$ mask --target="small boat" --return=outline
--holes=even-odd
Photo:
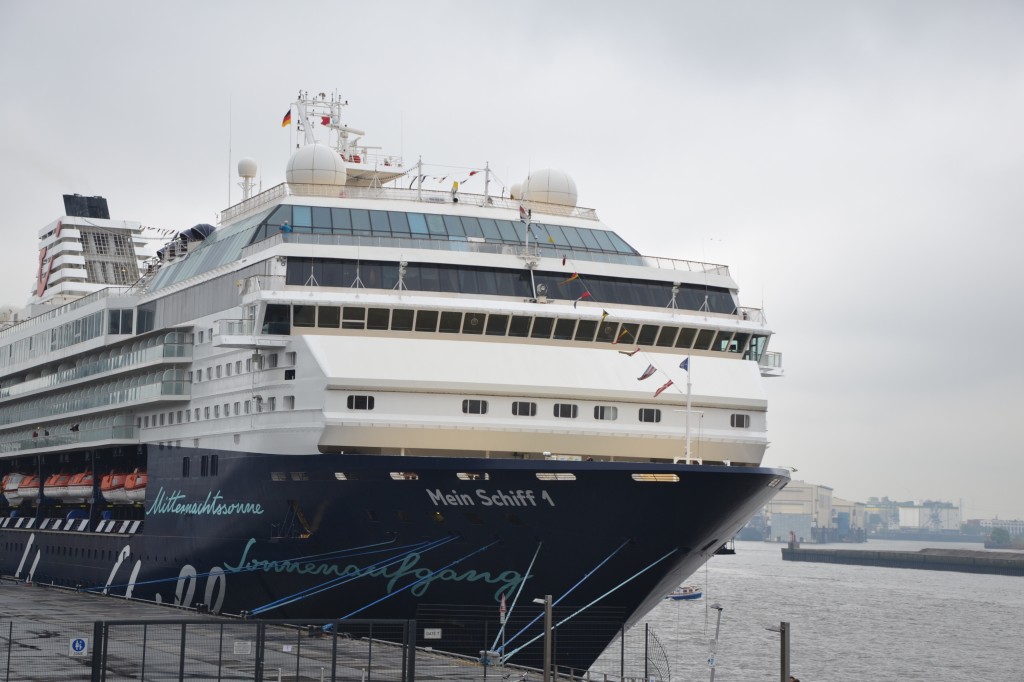
[[[40,484],[39,477],[35,475],[26,475],[19,481],[17,490],[22,500],[34,500],[39,498],[39,488]]]
[[[665,598],[674,601],[687,600],[693,600],[700,599],[702,595],[702,591],[699,588],[691,586],[680,586],[680,587],[668,594]]]
[[[124,483],[124,487],[128,501],[133,502],[144,502],[148,477],[147,472],[136,469],[136,471],[128,475]]]
[[[22,473],[7,473],[2,480],[2,492],[8,503],[12,507],[16,507],[21,504],[22,498],[18,490],[19,485],[24,476]]]
[[[124,504],[129,502],[125,485],[127,477],[125,473],[111,472],[110,474],[104,475],[101,481],[101,489],[104,499],[108,502],[118,504]]]
[[[68,485],[71,475],[66,473],[57,473],[47,477],[43,492],[43,496],[48,499],[65,500],[68,495]]]
[[[87,471],[71,476],[67,485],[67,496],[66,501],[83,502],[92,498],[93,492],[93,474]]]

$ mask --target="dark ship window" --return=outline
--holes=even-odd
[[[597,420],[617,420],[617,407],[613,406],[594,406],[594,418]]]
[[[639,411],[639,422],[656,423],[661,422],[661,410],[654,408],[641,408]]]
[[[512,405],[512,414],[515,416],[525,416],[532,417],[536,415],[537,409],[537,404],[533,402],[516,401]]]
[[[403,471],[405,472],[390,472],[390,477],[394,480],[418,480],[419,478],[418,474],[414,472]]]
[[[271,481],[286,481],[288,478],[286,472],[271,472]]]
[[[555,403],[553,413],[556,418],[561,418],[576,419],[578,415],[578,406],[574,404],[565,404]]]
[[[514,514],[510,513],[506,513],[505,516],[507,522],[512,525],[517,526],[523,526],[523,521],[519,517]]]
[[[481,516],[477,513],[472,511],[465,511],[464,514],[465,518],[471,523],[475,525],[483,525],[483,520]]]
[[[472,481],[483,480],[489,480],[489,473],[471,472],[458,472],[457,476],[459,480],[468,480]]]
[[[404,511],[397,511],[396,516],[398,520],[404,523],[410,523],[411,519],[408,513]]]
[[[488,404],[486,400],[462,400],[462,412],[468,414],[481,414],[479,415],[487,414]]]
[[[730,417],[730,425],[735,428],[749,428],[750,420],[749,415],[743,414],[732,414]]]
[[[306,472],[290,472],[291,480],[296,481],[309,481],[309,474]]]
[[[342,472],[335,472],[334,475],[336,479],[336,480],[343,481],[348,480],[348,478],[346,474]]]
[[[347,407],[351,410],[374,410],[374,396],[356,395],[350,395],[347,399]]]

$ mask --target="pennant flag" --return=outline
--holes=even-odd
[[[548,233],[547,241],[552,244],[555,244],[555,241],[553,237],[549,234]]]
[[[674,381],[670,380],[663,385],[655,392],[654,397],[656,398],[664,391],[672,385]]]
[[[606,310],[602,310],[602,313],[600,322],[603,324],[603,323],[608,316],[609,314]]]
[[[683,370],[688,372],[688,368],[689,356],[681,362],[679,366]]]
[[[291,121],[291,111],[290,108],[284,116],[282,120],[282,127],[286,127],[290,125]]]
[[[520,216],[520,220],[523,222],[529,223],[532,216],[532,209],[528,209],[521,205],[520,204],[519,210]]]
[[[324,126],[329,126],[331,122],[331,118],[328,116],[322,116],[321,119],[321,124]]]
[[[621,339],[629,333],[627,329],[623,329],[616,339],[612,342],[614,344],[613,345],[618,343]]]
[[[642,349],[639,347],[632,351],[621,351],[623,350],[617,351],[620,353],[631,357],[633,356],[641,350]]]
[[[567,279],[559,283],[559,286],[561,286],[579,278],[579,277],[578,273],[573,273],[573,275]]]
[[[589,291],[585,291],[575,302],[574,300],[574,309],[576,308],[576,304],[580,301],[589,298],[591,295]]]
[[[651,376],[656,372],[656,368],[651,364],[649,364],[648,368],[638,377],[638,381],[642,381]]]
[[[470,172],[469,175],[471,177],[475,175],[480,172],[478,170],[474,170]]]

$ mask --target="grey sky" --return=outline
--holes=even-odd
[[[518,2],[500,3],[442,2],[0,2],[0,182],[5,242],[0,252],[0,302],[23,305],[34,276],[37,230],[62,213],[61,193],[100,194],[108,198],[113,216],[179,229],[212,219],[228,202],[229,151],[259,161],[264,188],[281,182],[292,139],[279,122],[298,89],[341,92],[351,103],[347,121],[369,133],[365,141],[428,163],[480,168],[486,160],[508,185],[540,167],[561,167],[576,179],[581,199],[644,254],[727,263],[740,285],[743,304],[765,307],[788,376],[769,382],[771,442],[765,463],[798,467],[797,478],[831,486],[840,497],[962,500],[967,517],[1024,517],[1024,468],[1020,429],[1024,365],[1015,345],[1024,337],[1020,312],[1024,206],[1024,4],[1013,2]]]

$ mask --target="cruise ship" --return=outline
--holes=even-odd
[[[255,162],[238,162],[243,200],[220,213],[218,223],[169,231],[111,218],[102,197],[65,196],[65,215],[41,228],[37,275],[26,310],[7,313],[0,329],[0,572],[14,578],[254,618],[416,618],[420,641],[437,649],[475,654],[486,649],[513,663],[536,660],[540,628],[535,599],[552,595],[559,664],[585,670],[620,630],[638,621],[728,541],[789,479],[787,471],[761,466],[767,443],[765,378],[782,375],[781,355],[768,350],[772,333],[761,310],[742,306],[730,270],[724,265],[641,255],[591,209],[578,206],[576,185],[564,171],[541,170],[505,189],[486,166],[438,174],[362,143],[365,133],[344,123],[346,101],[334,95],[300,93],[284,120],[300,138],[279,185],[257,192]],[[533,624],[497,637],[504,608]]]

